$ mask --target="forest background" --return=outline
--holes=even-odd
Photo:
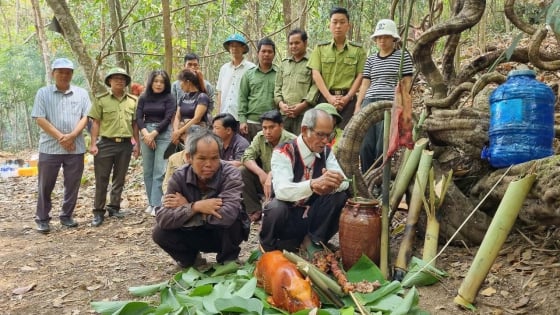
[[[277,44],[276,65],[287,55],[287,33],[296,26],[308,31],[310,51],[318,42],[331,39],[328,28],[329,12],[335,5],[347,8],[350,13],[352,26],[348,35],[350,40],[362,43],[369,55],[376,49],[369,37],[379,19],[393,17],[402,30],[408,34],[407,48],[412,46],[425,29],[451,17],[456,6],[465,0],[372,1],[368,0],[327,1],[311,0],[276,0],[272,1],[208,0],[94,0],[90,1],[64,0],[0,1],[0,141],[0,150],[14,152],[36,147],[38,139],[38,129],[30,117],[36,90],[50,82],[50,64],[55,57],[69,57],[77,66],[73,83],[86,88],[94,94],[104,89],[101,79],[108,69],[117,65],[127,69],[135,82],[143,83],[150,70],[165,69],[174,77],[182,69],[182,57],[188,52],[197,53],[201,58],[202,70],[206,79],[215,84],[221,64],[230,60],[221,43],[232,33],[242,33],[250,43],[251,49],[247,57],[256,62],[256,42],[267,35]],[[504,14],[504,4],[509,0],[489,0],[479,23],[463,32],[454,63],[458,66],[462,61],[486,50],[488,45],[498,38],[513,37],[515,32]],[[544,9],[551,1],[526,0],[514,5],[517,15],[524,20],[536,23],[544,21]],[[434,45],[432,52],[434,60],[440,59],[445,43],[442,39]],[[408,23],[408,12],[412,12]]]

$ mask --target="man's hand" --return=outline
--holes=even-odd
[[[301,101],[303,102],[299,103],[292,107],[292,112],[293,118],[297,117],[302,113],[308,108],[307,102],[305,101]]]
[[[139,143],[135,143],[133,146],[133,149],[132,154],[135,159],[137,159],[139,156],[140,152],[139,145],[140,147]]]
[[[98,152],[98,148],[95,142],[94,143],[92,139],[92,142],[90,146],[89,151],[93,156],[96,156]]]
[[[70,134],[64,134],[58,139],[58,143],[67,151],[71,152],[75,150],[75,142],[74,144],[75,137],[74,137]]]
[[[265,198],[266,202],[267,201],[270,199],[272,192],[272,172],[269,172],[267,177],[263,186],[263,190]]]
[[[334,171],[323,169],[323,174],[318,178],[311,180],[311,188],[313,192],[319,195],[324,195],[329,194],[337,190],[341,184],[344,179],[344,177],[341,173]]]
[[[178,192],[174,193],[176,194],[168,194],[164,195],[162,205],[166,208],[176,208],[188,204],[188,200],[181,194]]]
[[[192,208],[193,211],[196,212],[209,215],[212,215],[219,219],[223,218],[222,217],[219,212],[223,204],[221,198],[211,198],[207,199],[201,200],[195,202]]]
[[[243,135],[247,135],[248,133],[248,124],[246,123],[240,123],[239,132]]]
[[[177,145],[180,141],[180,140],[182,133],[180,130],[174,130],[172,133],[171,137],[171,141],[175,144]]]

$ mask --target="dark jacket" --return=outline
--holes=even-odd
[[[195,216],[190,208],[190,204],[176,208],[168,208],[162,207],[157,210],[156,220],[158,225],[164,229],[175,229],[187,226],[193,226],[204,225],[208,227],[225,228],[229,227],[237,220],[242,218],[241,212],[244,211],[242,207],[242,197],[241,197],[243,185],[240,172],[237,168],[221,160],[220,167],[214,176],[207,185],[209,190],[204,198],[200,190],[197,185],[197,178],[190,164],[186,164],[175,172],[169,181],[166,194],[174,194],[178,192],[186,198],[191,203],[199,200],[211,198],[222,198],[222,207],[218,210],[222,217],[221,220],[211,215],[204,219],[199,213]],[[194,220],[199,222],[188,222]]]

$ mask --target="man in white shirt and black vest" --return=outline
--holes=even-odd
[[[328,146],[333,134],[333,117],[324,111],[317,109],[311,109],[306,112],[302,120],[301,134],[295,139],[279,145],[274,150],[271,161],[272,175],[272,184],[275,196],[264,208],[262,227],[260,234],[260,241],[262,248],[266,251],[278,249],[294,250],[301,245],[310,256],[316,251],[322,248],[321,243],[327,244],[331,237],[337,233],[340,213],[347,199],[348,182],[334,155]]]

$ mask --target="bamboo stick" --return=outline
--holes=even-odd
[[[380,249],[380,270],[385,279],[389,279],[389,223],[389,189],[391,177],[391,163],[390,159],[387,159],[387,155],[389,146],[391,115],[389,110],[385,110],[384,115],[384,139],[383,156],[386,161],[383,171],[382,198],[381,230]]]
[[[425,194],[429,171],[432,165],[433,151],[423,150],[420,160],[409,207],[405,230],[397,258],[395,262],[395,272],[393,279],[401,281],[404,277],[411,254],[416,232],[416,226],[423,203],[422,200]]]
[[[425,148],[427,146],[428,140],[427,138],[420,138],[415,144],[415,146],[409,157],[406,161],[404,168],[400,170],[394,183],[390,198],[389,204],[392,211],[396,210],[403,196],[406,191],[411,180],[417,169],[420,159],[422,152]]]
[[[471,308],[477,294],[507,237],[516,219],[525,199],[533,184],[536,178],[536,174],[530,174],[519,180],[513,181],[509,184],[495,215],[490,224],[490,225],[465,278],[462,283],[454,300],[455,303],[467,308]]]

